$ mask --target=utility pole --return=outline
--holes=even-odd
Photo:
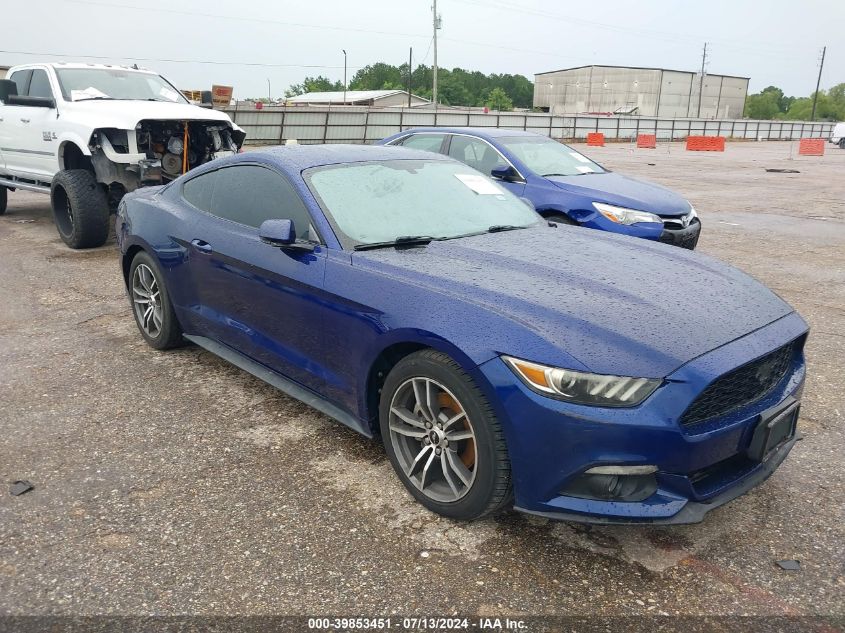
[[[408,90],[408,108],[411,108],[412,100],[411,93],[412,95],[412,65],[413,53],[413,49],[411,46],[409,54],[408,75],[408,84],[407,82]]]
[[[707,53],[707,44],[705,41],[702,59],[701,69],[700,84],[699,94],[698,111],[697,118],[701,118],[701,110],[703,95],[703,88],[705,73],[705,68]]]
[[[440,17],[437,12],[437,0],[433,0],[433,4],[432,8],[433,14],[433,80],[432,99],[436,109],[438,102],[438,60],[437,32],[441,25]]]
[[[343,104],[346,105],[347,79],[347,53],[345,49],[342,50],[344,57],[344,78],[343,82],[344,88],[343,100]]]
[[[826,50],[826,45],[822,51],[817,82],[816,89],[814,94],[812,110],[811,117],[811,121],[814,121],[815,119],[816,108],[821,78],[825,56]]]
[[[272,101],[271,90],[271,83],[269,78],[267,78],[268,90],[268,105],[270,105]]]

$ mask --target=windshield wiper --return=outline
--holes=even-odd
[[[443,239],[454,239],[472,237],[493,233],[530,228],[528,226],[506,225],[493,225],[484,230],[469,233],[447,238],[440,238]]]
[[[524,226],[508,225],[495,225],[489,227],[486,232],[489,233],[494,233],[528,228]]]
[[[105,96],[96,96],[94,97],[90,97],[78,99],[74,101],[77,102],[92,100],[119,100],[116,98]]]
[[[565,177],[573,175],[577,175],[579,174],[574,174],[554,173],[547,173],[545,174],[541,174],[541,177],[545,177],[558,176]]]
[[[360,244],[353,247],[356,251],[377,249],[382,248],[398,247],[420,245],[426,245],[432,241],[443,239],[430,236],[400,236],[395,239],[390,241],[378,242],[366,244]]]

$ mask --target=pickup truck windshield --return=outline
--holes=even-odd
[[[63,96],[66,101],[101,100],[148,100],[175,103],[187,103],[186,99],[168,82],[156,74],[117,68],[58,68],[56,72]]]
[[[548,138],[515,136],[497,139],[530,169],[540,176],[574,176],[593,173],[604,173],[606,170],[570,147]]]
[[[543,224],[539,215],[516,197],[488,177],[460,163],[442,160],[406,160],[352,163],[313,168],[305,172],[306,181],[332,223],[344,248],[393,240],[407,236],[428,236],[432,239],[448,239],[495,230],[539,226]]]

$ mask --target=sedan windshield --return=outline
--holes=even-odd
[[[489,178],[462,164],[441,160],[393,160],[380,162],[351,163],[314,168],[306,172],[306,180],[333,226],[345,248],[422,236],[433,239],[448,239],[495,230],[523,228],[542,224],[539,215],[516,197]]]
[[[568,146],[544,137],[518,137],[502,138],[498,140],[532,171],[541,176],[573,176],[592,173],[602,173],[606,171],[599,165]]]
[[[187,103],[186,99],[169,83],[157,74],[117,68],[63,68],[56,71],[64,99],[68,101],[101,100],[146,100],[176,103]]]

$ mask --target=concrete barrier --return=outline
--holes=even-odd
[[[686,140],[686,149],[689,151],[714,151],[725,152],[725,137],[717,136],[713,137],[707,136],[688,136]]]

